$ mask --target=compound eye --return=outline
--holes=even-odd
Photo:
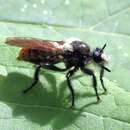
[[[96,48],[95,51],[100,51],[101,49],[100,48]]]
[[[96,48],[93,54],[95,55],[93,55],[94,61],[98,63],[102,61],[101,54],[103,54],[99,51],[102,50],[100,48]]]
[[[101,51],[100,53],[101,49],[100,48],[96,48],[94,52],[94,54],[96,57],[100,57],[101,55]]]
[[[97,57],[101,56],[100,55],[99,51],[95,51],[95,56]]]

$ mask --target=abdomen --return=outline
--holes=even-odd
[[[44,52],[40,50],[27,48],[22,48],[19,54],[19,55],[18,59],[21,60],[27,61],[35,64],[45,63],[46,65],[46,63],[50,64],[54,64],[62,61],[63,59],[63,57],[59,54],[60,55],[48,52]]]

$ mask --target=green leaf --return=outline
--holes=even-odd
[[[34,0],[25,1],[1,0],[0,3],[0,53],[0,128],[2,130],[12,130],[16,129],[21,130],[96,130],[130,130],[130,99],[129,74],[130,66],[129,68],[130,60],[130,29],[129,31],[130,23],[130,1],[108,0],[97,0],[93,1],[87,0],[55,0],[51,1],[43,0],[38,1]],[[72,81],[75,90],[76,98],[76,104],[75,108],[70,108],[71,100],[71,96],[66,84],[65,73],[61,73],[44,70],[42,70],[40,77],[40,81],[36,87],[31,90],[28,94],[22,94],[22,90],[28,87],[32,81],[33,75],[35,70],[32,64],[21,61],[17,61],[16,58],[18,55],[20,48],[9,46],[4,43],[5,39],[12,36],[32,37],[55,40],[59,40],[71,37],[77,37],[84,41],[92,47],[90,48],[100,47],[107,43],[105,50],[111,57],[110,63],[107,66],[113,71],[110,73],[106,73],[105,76],[104,81],[108,91],[107,95],[103,94],[103,90],[98,78],[98,91],[103,102],[96,104],[96,97],[93,88],[92,89],[91,77],[87,76],[79,71],[77,72]],[[97,78],[99,77],[99,69],[94,66],[90,66],[95,70]]]

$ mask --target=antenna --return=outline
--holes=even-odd
[[[100,51],[100,53],[102,53],[106,46],[106,44],[104,44],[104,45]]]

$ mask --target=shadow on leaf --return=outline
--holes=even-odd
[[[51,126],[55,129],[60,129],[68,126],[81,115],[82,111],[76,111],[72,109],[68,108],[71,105],[69,103],[71,102],[70,98],[68,99],[68,94],[64,93],[66,92],[66,82],[61,83],[61,87],[57,90],[57,86],[55,78],[52,74],[46,72],[44,75],[50,84],[42,86],[41,82],[40,82],[30,91],[26,94],[23,94],[22,91],[29,86],[32,81],[32,79],[24,75],[17,73],[9,73],[7,78],[2,81],[2,84],[0,88],[0,96],[2,101],[12,108],[14,117],[15,116],[24,116],[29,120],[37,123],[42,126],[45,125],[51,124]],[[64,101],[67,99],[69,100],[66,102]],[[66,108],[63,107],[66,106]]]

